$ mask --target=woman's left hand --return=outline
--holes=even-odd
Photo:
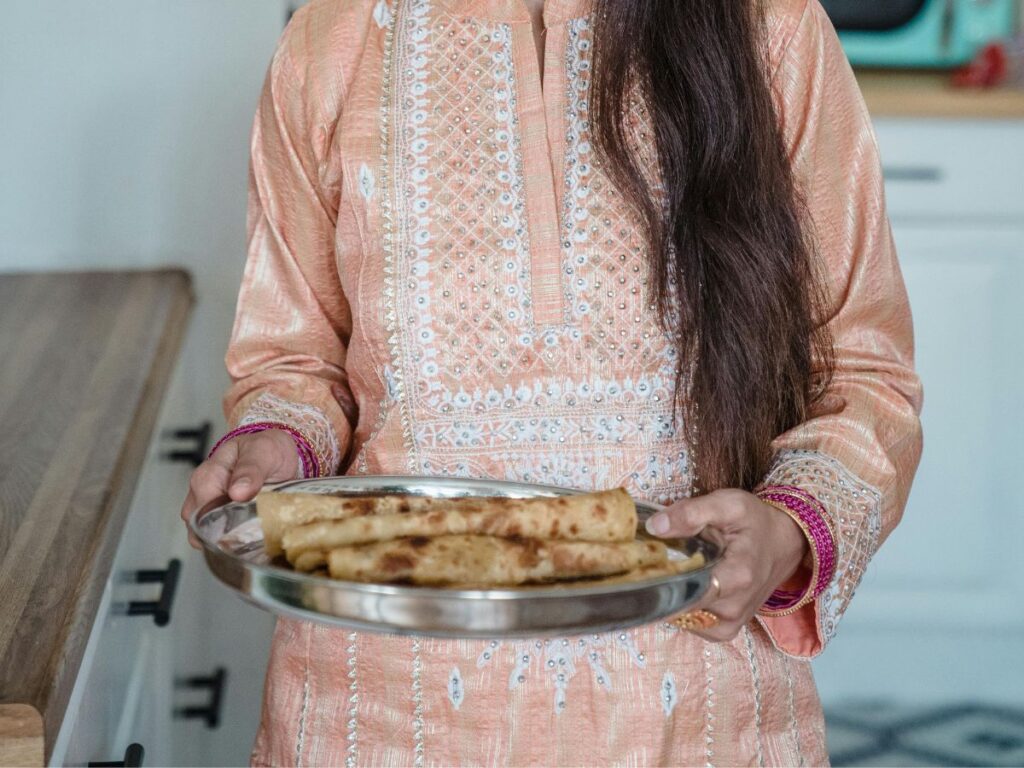
[[[707,527],[718,529],[724,544],[723,560],[714,568],[718,590],[713,585],[700,608],[714,613],[721,621],[715,626],[695,633],[709,640],[719,642],[732,640],[751,619],[776,588],[795,574],[809,550],[808,541],[800,527],[788,515],[744,490],[724,489],[702,496],[681,500],[647,521],[648,533],[665,538],[695,536]]]

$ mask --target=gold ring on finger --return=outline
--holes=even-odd
[[[715,614],[710,611],[700,609],[682,614],[671,621],[673,625],[683,630],[690,631],[700,631],[710,629],[714,627],[720,623],[720,618]]]
[[[710,586],[714,591],[714,595],[713,599],[716,600],[720,597],[721,591],[721,584],[716,574],[712,574],[710,578]]]

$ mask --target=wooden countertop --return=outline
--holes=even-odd
[[[857,78],[870,111],[874,117],[922,117],[980,119],[1024,119],[1024,87],[1002,87],[990,89],[961,89],[950,86],[950,73],[891,70],[857,70]]]
[[[0,275],[0,636],[0,725],[17,736],[9,755],[0,747],[0,763],[35,747],[33,717],[25,704],[41,716],[47,756],[61,723],[109,571],[168,380],[183,340],[194,299],[189,275],[181,270],[168,270]]]
[[[44,764],[44,747],[42,718],[33,706],[22,704],[0,704],[0,766],[40,766]]]

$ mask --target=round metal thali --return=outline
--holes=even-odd
[[[705,537],[665,540],[672,559],[703,556],[704,566],[683,573],[628,583],[576,585],[572,582],[524,588],[462,589],[348,582],[300,572],[272,562],[263,549],[263,537],[254,501],[229,503],[197,510],[189,526],[201,543],[206,561],[215,576],[245,599],[276,614],[365,631],[461,638],[528,637],[603,632],[654,622],[686,610],[698,602],[708,588],[712,568],[721,555],[721,546]],[[583,491],[546,486],[490,480],[418,477],[342,476],[288,482],[273,488],[273,492],[295,492],[361,496],[395,494],[410,494],[449,498],[469,496],[523,498],[578,494]],[[641,524],[661,507],[637,501],[637,511]]]

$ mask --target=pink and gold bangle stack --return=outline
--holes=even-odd
[[[822,504],[811,494],[796,486],[776,485],[763,488],[756,493],[761,500],[787,514],[797,523],[808,539],[812,563],[808,588],[802,591],[776,590],[759,610],[759,615],[771,617],[784,616],[794,613],[813,601],[825,591],[834,576],[837,559],[836,539],[831,522]]]
[[[264,421],[247,424],[230,431],[220,438],[210,451],[207,457],[209,459],[223,443],[237,436],[275,429],[287,432],[293,439],[301,464],[304,479],[319,477],[322,475],[322,467],[323,463],[307,439],[297,430],[292,426],[279,422]]]

